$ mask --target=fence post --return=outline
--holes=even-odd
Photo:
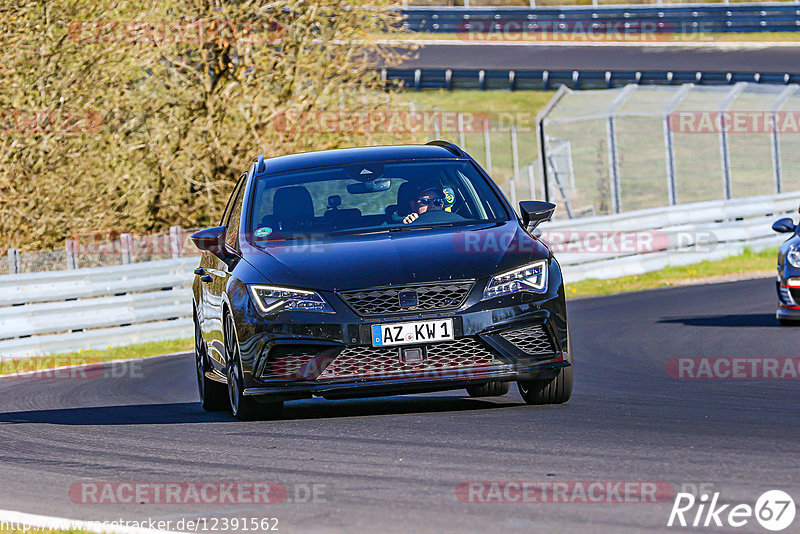
[[[545,132],[545,121],[547,117],[558,104],[565,94],[569,93],[570,89],[565,85],[561,85],[554,96],[548,102],[537,114],[536,119],[536,133],[537,147],[539,154],[538,159],[541,173],[544,198],[545,201],[550,202],[548,168],[548,161],[547,138]]]
[[[517,210],[517,201],[516,184],[519,177],[519,163],[518,142],[516,125],[511,125],[511,141],[513,169],[513,174],[510,180],[510,189],[512,206]]]
[[[8,266],[9,274],[20,274],[19,253],[18,249],[12,248],[11,247],[8,251]]]
[[[460,111],[457,115],[457,119],[459,134],[459,145],[462,149],[466,150],[466,141],[464,127],[463,115]]]
[[[119,235],[122,261],[123,264],[130,264],[132,257],[132,238],[130,234],[124,233]]]
[[[487,173],[492,174],[492,160],[490,140],[490,123],[488,119],[483,119],[483,131],[484,135],[485,155],[485,161],[486,169]]]
[[[623,104],[631,92],[635,90],[639,86],[634,84],[630,84],[625,86],[617,97],[612,103],[607,110],[607,136],[610,180],[610,191],[613,213],[621,213],[621,200],[619,158],[617,145],[616,124],[615,118],[617,111]]]
[[[537,194],[535,188],[535,175],[534,162],[527,166],[528,172],[528,178],[530,195],[530,199],[537,199]]]
[[[180,258],[182,255],[182,234],[180,226],[171,226],[170,229],[169,237],[171,253],[172,258]]]
[[[720,155],[722,171],[723,187],[724,199],[728,200],[732,198],[731,177],[731,168],[727,127],[725,119],[725,113],[730,105],[747,86],[746,82],[738,82],[733,87],[720,104],[718,109],[719,113],[719,119],[720,135],[719,139],[720,145]]]
[[[66,257],[66,267],[68,270],[79,269],[78,262],[76,252],[76,245],[77,241],[71,239],[65,241]]]
[[[677,107],[687,94],[694,86],[693,84],[684,84],[677,92],[675,96],[669,101],[664,110],[663,127],[664,136],[668,195],[669,205],[677,205],[677,188],[676,163],[674,149],[674,138],[672,129],[671,118],[672,114]]]
[[[771,107],[771,152],[773,163],[773,169],[775,193],[779,195],[782,191],[782,174],[780,144],[780,138],[778,130],[778,121],[777,112],[788,99],[797,92],[800,86],[793,84],[786,87],[780,94]]]

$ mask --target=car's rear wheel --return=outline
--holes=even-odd
[[[470,386],[466,388],[467,392],[470,397],[488,397],[501,396],[507,394],[510,388],[510,382],[505,382],[494,381],[475,386]]]
[[[260,403],[253,397],[244,395],[244,385],[239,348],[232,317],[229,313],[225,316],[224,341],[226,353],[226,372],[228,396],[231,412],[238,420],[254,420],[262,417],[273,416],[282,409],[282,402]]]
[[[227,409],[229,405],[227,390],[224,384],[213,380],[207,377],[206,373],[209,369],[207,357],[199,325],[195,315],[194,321],[195,337],[195,354],[196,372],[198,388],[202,408],[207,411],[219,411]]]
[[[570,366],[560,368],[557,375],[554,378],[542,380],[519,381],[518,386],[519,392],[526,403],[538,405],[547,404],[560,404],[566,402],[570,399],[573,388],[574,362],[572,351],[572,343],[571,336],[568,331],[568,350],[567,355],[570,362]]]
[[[800,326],[800,321],[790,319],[782,318],[778,318],[779,322],[781,326]]]

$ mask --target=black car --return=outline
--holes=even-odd
[[[284,401],[319,396],[329,399],[415,393],[466,388],[471,396],[493,396],[507,394],[510,381],[516,381],[523,399],[530,404],[563,403],[569,399],[574,379],[561,269],[548,248],[530,233],[537,224],[550,218],[556,206],[547,202],[521,201],[521,220],[488,174],[466,153],[450,142],[434,141],[426,145],[356,148],[298,154],[266,159],[260,155],[238,181],[218,227],[203,230],[191,236],[203,253],[193,286],[197,376],[203,409],[214,410],[231,408],[236,418],[247,419],[276,412]]]
[[[778,274],[777,281],[778,307],[776,315],[781,325],[800,325],[800,237],[798,233],[799,227],[795,226],[792,219],[787,217],[780,219],[773,224],[772,229],[777,232],[793,234],[779,247],[777,266]]]

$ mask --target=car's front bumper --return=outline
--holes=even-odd
[[[273,321],[251,316],[237,325],[246,395],[269,397],[273,400],[288,400],[318,396],[330,398],[357,397],[457,389],[492,381],[527,380],[555,376],[559,368],[570,365],[571,356],[568,352],[567,321],[562,284],[558,283],[549,294],[518,294],[491,301],[480,301],[480,295],[457,310],[448,312],[412,314],[365,318],[337,305],[337,314],[300,313]],[[423,345],[426,357],[424,365],[401,365],[403,347],[372,348],[371,325],[444,318],[453,318],[455,340]],[[341,363],[343,358],[351,358],[352,362]]]

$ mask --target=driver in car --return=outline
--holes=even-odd
[[[443,192],[439,189],[435,188],[426,188],[418,193],[415,199],[411,200],[411,213],[404,217],[402,223],[409,224],[418,219],[421,214],[431,211],[442,211],[444,208],[445,201]]]

